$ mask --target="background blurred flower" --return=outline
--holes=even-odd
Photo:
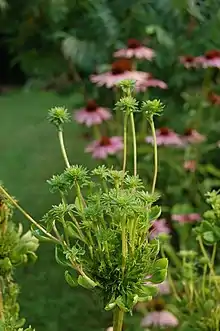
[[[108,157],[108,155],[112,155],[115,154],[123,149],[123,142],[122,137],[115,136],[111,137],[109,137],[103,136],[100,140],[96,140],[92,142],[92,143],[88,145],[85,151],[93,154],[92,155],[92,156],[97,159],[104,159]]]
[[[96,125],[101,123],[105,120],[106,120],[110,119],[112,115],[111,114],[108,108],[99,107],[94,100],[89,100],[85,108],[82,108],[74,112],[74,119],[79,123],[84,124],[89,127],[93,125]]]
[[[150,238],[152,239],[156,237],[161,234],[168,234],[172,231],[171,230],[168,225],[165,219],[158,219],[160,220],[155,220],[152,224],[151,228],[150,229]]]
[[[187,160],[183,163],[185,164],[183,165],[185,170],[188,170],[192,172],[195,172],[196,168],[196,161],[194,160]]]
[[[91,75],[90,78],[91,81],[99,86],[106,86],[107,88],[111,88],[121,81],[124,80],[129,79],[137,81],[143,81],[149,78],[149,73],[138,71],[132,70],[132,61],[128,59],[119,59],[112,63],[111,71],[96,75]]]
[[[129,39],[127,43],[127,48],[124,48],[119,50],[114,53],[114,57],[133,58],[133,57],[139,59],[146,59],[150,61],[155,57],[155,53],[153,49],[146,47],[137,40],[135,39]]]
[[[197,62],[201,64],[203,68],[213,67],[220,68],[220,51],[218,50],[211,50],[207,52],[206,52],[204,56],[197,57]]]
[[[178,324],[178,320],[171,312],[164,310],[160,311],[156,311],[150,312],[142,319],[141,324],[142,327],[176,327]]]
[[[147,88],[152,87],[157,87],[162,89],[166,89],[168,88],[167,84],[163,81],[158,79],[155,79],[150,73],[148,78],[149,79],[147,79],[143,81],[137,81],[136,86],[136,91],[139,92],[144,92]]]
[[[179,146],[183,146],[183,142],[179,135],[173,131],[168,128],[161,128],[157,130],[156,131],[157,145],[162,145],[169,146],[167,145]],[[150,136],[146,137],[146,142],[149,143],[153,144],[153,136]]]
[[[190,143],[194,144],[204,142],[206,139],[206,137],[198,132],[197,130],[189,128],[190,129],[186,129],[184,134],[183,137],[183,141],[186,143]]]
[[[173,221],[176,221],[182,223],[189,223],[193,222],[198,221],[201,219],[200,214],[196,213],[192,213],[188,214],[174,214],[171,216]]]
[[[170,294],[170,286],[167,280],[163,281],[163,282],[158,284],[154,284],[149,281],[146,282],[145,285],[148,285],[156,287],[158,290],[158,294],[161,295],[166,295]],[[150,278],[152,276],[147,276],[146,279]]]
[[[208,100],[214,105],[220,105],[220,95],[218,95],[212,92],[209,92],[208,96]]]
[[[195,57],[190,55],[186,55],[184,56],[180,56],[179,61],[180,59],[180,63],[182,63],[187,69],[192,68],[198,67],[198,64],[197,57]]]

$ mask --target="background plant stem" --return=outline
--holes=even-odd
[[[152,187],[152,193],[154,193],[156,184],[158,169],[158,159],[157,146],[157,142],[155,129],[154,124],[153,117],[151,117],[150,122],[151,129],[153,137],[154,151],[154,173]]]
[[[135,126],[134,117],[133,113],[130,114],[131,124],[132,131],[133,143],[133,152],[134,156],[133,154],[134,160],[134,176],[138,175],[137,174],[137,150],[136,135]]]
[[[126,112],[124,119],[124,136],[123,140],[124,144],[124,148],[123,163],[123,172],[124,174],[126,169],[127,155],[127,127],[128,119],[128,115]]]

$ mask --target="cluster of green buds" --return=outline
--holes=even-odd
[[[17,227],[12,220],[13,212],[13,207],[9,200],[3,196],[0,196],[0,330],[15,331],[23,331],[21,327],[25,324],[25,319],[19,317],[19,306],[18,302],[19,286],[15,283],[13,278],[14,270],[17,266],[22,265],[29,261],[35,261],[37,257],[35,253],[38,247],[38,239],[32,235],[31,231],[24,233],[21,223]],[[32,330],[30,327],[26,331]]]

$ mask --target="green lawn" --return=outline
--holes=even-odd
[[[38,220],[53,204],[57,202],[56,197],[49,193],[46,180],[63,169],[64,165],[60,152],[55,128],[46,121],[48,107],[64,105],[70,110],[80,103],[81,96],[63,97],[47,92],[18,92],[9,95],[0,97],[0,178],[11,194],[15,196],[26,209]],[[70,289],[64,280],[62,267],[55,263],[53,253],[53,246],[46,244],[42,244],[38,252],[39,258],[34,266],[28,266],[17,272],[17,277],[21,286],[21,313],[26,316],[27,322],[33,325],[37,331],[87,331],[100,330],[109,325],[109,314],[101,310],[99,300],[88,291],[81,289]],[[66,145],[71,163],[81,163],[91,166],[92,162],[89,155],[84,155],[84,142],[80,135],[80,129],[72,122],[65,130]],[[28,223],[21,214],[16,213],[14,221]]]

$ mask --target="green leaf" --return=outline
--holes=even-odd
[[[202,220],[201,227],[203,231],[203,232],[212,231],[213,227],[212,224],[207,221],[204,220],[203,222]]]
[[[81,240],[80,236],[78,234],[75,226],[72,222],[68,221],[67,221],[65,225],[65,230],[66,228],[67,234],[71,237],[73,237]]]
[[[159,218],[161,214],[161,208],[159,206],[155,206],[151,208],[149,215],[149,220],[152,221],[153,221]]]
[[[153,274],[151,277],[150,279],[149,277],[149,281],[153,283],[158,284],[162,282],[166,279],[167,274],[167,270],[165,269],[161,270],[159,270],[154,273]]]
[[[197,5],[195,0],[189,0],[188,3],[188,12],[193,16],[199,20],[202,21],[204,21],[204,18],[201,13],[199,7],[199,5]]]
[[[64,253],[63,249],[61,245],[56,245],[55,248],[55,258],[58,264],[59,264],[63,266],[71,266],[71,264],[67,261],[66,256]]]
[[[70,274],[68,270],[66,270],[64,275],[65,277],[66,282],[72,287],[76,287],[78,286],[78,282],[76,277]]]
[[[123,303],[123,299],[122,296],[118,296],[116,300],[116,303],[119,308],[125,312],[128,312],[129,310],[126,306],[124,302]]]
[[[160,245],[159,240],[155,238],[156,239],[151,240],[150,242],[150,246],[152,253],[153,254],[157,255],[158,254],[160,249]]]
[[[30,252],[27,253],[28,259],[29,262],[34,263],[35,263],[38,257],[37,256],[35,253],[30,251]]]
[[[148,35],[156,35],[157,39],[160,44],[165,46],[169,48],[173,47],[174,46],[174,42],[173,40],[167,32],[161,27],[157,25],[150,25],[146,27],[145,30]]]
[[[78,197],[76,197],[75,200],[75,206],[77,210],[81,211],[81,206],[80,201]]]
[[[78,284],[87,289],[91,289],[97,286],[98,284],[96,283],[91,279],[87,276],[86,275],[82,276],[80,275],[78,278]]]
[[[162,258],[160,259],[159,259],[155,262],[154,267],[155,269],[164,270],[162,269],[167,269],[168,267],[168,259],[166,258]]]
[[[111,309],[115,308],[116,304],[115,300],[114,302],[110,302],[105,306],[105,310],[108,311],[113,310]]]
[[[207,242],[205,243],[214,244],[216,241],[216,239],[213,232],[212,231],[208,231],[203,233],[203,239]]]
[[[140,297],[150,297],[155,296],[158,292],[158,290],[156,286],[145,285],[141,287],[141,290],[139,294]]]

